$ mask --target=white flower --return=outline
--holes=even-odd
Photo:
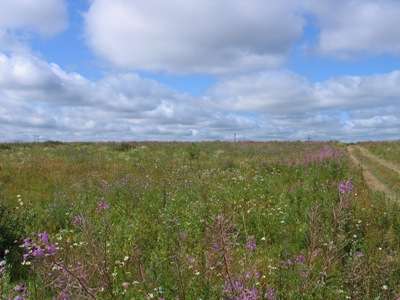
[[[384,290],[388,290],[388,286],[387,285],[383,285],[382,288]]]

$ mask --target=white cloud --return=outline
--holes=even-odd
[[[390,73],[368,76],[346,76],[335,78],[322,82],[313,83],[305,78],[290,72],[281,71],[277,72],[264,72],[221,80],[208,92],[208,96],[221,106],[234,111],[263,112],[279,115],[295,114],[318,110],[340,110],[345,111],[349,110],[379,108],[400,105],[400,71],[394,71]]]
[[[92,48],[101,56],[116,66],[124,68],[183,73],[214,73],[218,74],[275,67],[282,63],[294,42],[301,37],[304,20],[298,13],[298,1],[292,0],[271,1],[267,3],[263,0],[194,0],[190,1],[176,0],[167,1],[161,0],[135,1],[119,0],[94,0],[86,17],[87,37]]]
[[[255,123],[239,116],[222,114],[212,111],[204,100],[174,91],[152,80],[142,78],[135,74],[123,74],[107,76],[97,81],[91,81],[76,73],[68,73],[55,64],[50,64],[33,56],[10,55],[0,54],[0,130],[5,133],[2,139],[30,139],[37,135],[54,139],[93,139],[182,139],[207,138],[211,131],[218,130],[216,136],[222,137],[226,131],[248,129]]]
[[[356,57],[362,54],[400,54],[400,28],[397,23],[400,18],[400,2],[396,0],[328,0],[324,1],[316,0],[306,0],[306,7],[317,17],[317,21],[320,32],[318,46],[318,50],[323,53],[344,58],[351,57]]]
[[[195,97],[175,91],[153,80],[145,79],[136,74],[128,73],[109,75],[97,81],[90,80],[76,73],[67,72],[55,64],[50,64],[31,55],[0,55],[0,129],[4,134],[1,139],[23,139],[32,140],[32,136],[39,135],[44,139],[85,140],[157,139],[164,140],[232,139],[234,132],[238,132],[240,138],[253,139],[304,139],[310,136],[315,139],[357,139],[398,137],[400,122],[400,71],[380,75],[361,77],[341,77],[318,83],[312,83],[300,76],[289,72],[264,72],[227,78],[223,79],[203,97]]]
[[[7,30],[25,30],[29,32],[36,32],[45,35],[52,35],[61,31],[64,30],[67,24],[67,12],[65,0],[0,0],[0,29]]]
[[[235,111],[258,112],[269,112],[275,114],[288,114],[298,112],[304,112],[305,107],[309,107],[310,105],[314,105],[315,99],[313,99],[313,88],[309,82],[300,76],[290,72],[277,71],[265,72],[257,73],[224,79],[220,81],[208,92],[208,96],[215,101],[219,107]]]

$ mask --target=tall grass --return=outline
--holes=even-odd
[[[392,299],[399,295],[400,265],[399,254],[400,220],[398,206],[370,193],[362,181],[361,175],[350,167],[341,145],[333,143],[241,143],[233,144],[216,142],[195,144],[171,143],[99,144],[82,144],[18,145],[0,150],[1,169],[0,174],[2,204],[8,207],[7,217],[22,220],[21,231],[14,239],[18,245],[0,249],[0,260],[5,262],[0,286],[3,297],[19,297],[33,299],[320,299]],[[15,265],[24,270],[26,277],[13,278]],[[11,253],[18,253],[19,261],[11,260]]]

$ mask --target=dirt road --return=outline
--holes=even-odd
[[[362,155],[377,163],[381,164],[383,166],[400,174],[400,170],[397,169],[397,167],[387,161],[375,156],[366,149],[360,146],[350,146],[347,148],[350,158],[355,165],[362,168],[363,175],[367,185],[371,190],[379,192],[383,192],[389,198],[394,200],[398,198],[393,191],[389,188],[374,175],[370,169],[359,159],[355,153],[358,149]]]

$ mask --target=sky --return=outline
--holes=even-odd
[[[235,133],[240,140],[332,140],[351,141],[400,139],[400,1],[392,0],[112,0],[0,0],[0,141],[26,141],[45,140],[78,141],[175,140],[180,141],[233,140]]]

